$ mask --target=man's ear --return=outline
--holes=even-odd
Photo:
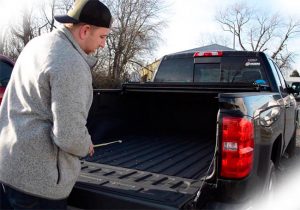
[[[91,29],[91,26],[89,25],[84,25],[80,27],[79,32],[79,38],[82,40],[84,40],[88,35]]]

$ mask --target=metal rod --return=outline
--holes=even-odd
[[[94,145],[94,148],[100,147],[112,144],[117,143],[122,143],[122,140],[116,140],[118,141],[114,141],[100,144]]]

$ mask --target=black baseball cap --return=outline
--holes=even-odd
[[[53,18],[57,21],[61,23],[72,23],[76,24],[80,23],[84,23],[100,27],[111,28],[112,18],[110,11],[107,7],[107,6],[98,0],[76,0],[72,7],[68,12],[67,15],[57,15]]]

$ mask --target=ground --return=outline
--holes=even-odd
[[[300,127],[298,127],[297,132],[296,148],[296,152],[295,157],[291,158],[292,159],[287,158],[283,158],[281,162],[282,162],[281,166],[282,166],[284,171],[287,170],[287,172],[288,172],[296,167],[300,167],[299,165],[300,159]]]

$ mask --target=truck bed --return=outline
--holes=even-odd
[[[212,159],[214,147],[209,143],[214,141],[200,141],[194,138],[197,137],[155,137],[133,136],[121,139],[123,143],[118,143],[98,148],[95,149],[95,155],[91,158],[86,158],[86,161],[110,165],[118,167],[133,169],[172,176],[174,176],[191,179],[198,179],[202,177],[207,170],[208,166]]]
[[[154,202],[161,205],[171,206],[178,208],[193,197],[200,187],[201,183],[200,179],[206,174],[213,155],[214,145],[207,143],[212,141],[195,139],[195,137],[175,137],[132,136],[121,139],[123,143],[118,143],[96,149],[93,158],[89,157],[82,161],[82,171],[77,185],[77,189],[88,187],[92,187],[111,193],[124,193],[126,197],[134,197]],[[134,208],[138,208],[138,205],[134,204]],[[88,208],[86,205],[81,207]]]
[[[116,143],[95,149],[95,154],[82,160],[82,171],[79,179],[70,198],[75,207],[103,209],[180,209],[186,202],[194,197],[201,184],[201,180],[207,173],[209,166],[213,159],[216,142],[216,122],[218,110],[218,101],[216,93],[173,92],[172,93],[145,91],[141,88],[141,91],[94,91],[94,98],[87,125],[94,144],[99,144],[113,141],[122,140],[123,143]],[[85,199],[84,204],[78,202]]]

